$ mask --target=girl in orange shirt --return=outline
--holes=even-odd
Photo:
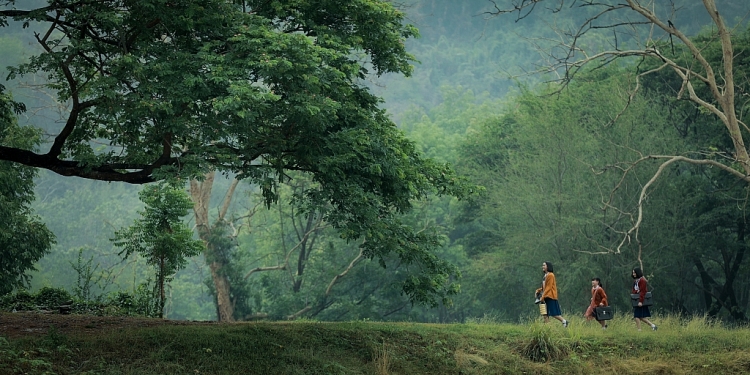
[[[544,315],[545,324],[549,322],[549,315],[560,321],[566,329],[568,325],[568,321],[562,317],[561,309],[558,300],[557,290],[555,276],[553,273],[553,265],[549,262],[544,262],[542,268],[544,275],[542,284],[542,288],[537,289],[535,293],[543,292],[541,298],[547,306],[547,315]]]

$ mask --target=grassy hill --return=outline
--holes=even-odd
[[[538,321],[521,324],[453,324],[449,325],[363,322],[326,323],[316,322],[269,322],[226,324],[167,322],[157,320],[25,314],[25,323],[16,320],[16,314],[0,314],[0,374],[402,374],[733,374],[750,373],[750,328],[726,329],[699,318],[687,320],[676,317],[656,318],[659,330],[638,332],[630,319],[621,316],[612,321],[608,330],[603,331],[595,324],[587,324],[576,318],[567,330],[558,323],[545,325]],[[23,328],[32,321],[38,322],[36,328]]]

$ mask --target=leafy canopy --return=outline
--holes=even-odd
[[[10,78],[33,74],[45,75],[59,99],[71,107],[63,127],[46,131],[55,135],[46,153],[37,153],[27,148],[0,143],[0,158],[70,176],[142,184],[170,177],[194,178],[212,169],[234,174],[259,185],[268,203],[275,200],[277,182],[289,179],[285,171],[300,171],[311,175],[318,186],[300,194],[295,201],[306,208],[325,207],[326,218],[348,241],[365,237],[365,255],[373,257],[396,251],[405,263],[418,263],[421,277],[413,280],[406,290],[418,300],[431,299],[413,291],[420,284],[432,295],[454,270],[429,252],[438,244],[435,234],[413,232],[395,215],[411,208],[411,201],[432,192],[462,196],[469,190],[448,167],[424,158],[379,107],[380,100],[361,83],[368,74],[400,73],[410,75],[412,57],[405,51],[404,40],[417,35],[417,29],[402,22],[405,15],[383,0],[324,1],[320,0],[273,1],[182,0],[56,0],[36,9],[14,9],[26,3],[0,2],[0,21],[40,22],[47,30],[34,35],[41,50],[26,63],[10,69]]]
[[[397,143],[401,137],[377,105],[379,101],[357,82],[367,74],[366,64],[378,74],[389,72],[410,73],[410,57],[404,50],[403,39],[417,34],[415,28],[401,24],[403,15],[384,2],[366,0],[342,3],[310,1],[248,1],[241,7],[225,0],[195,1],[52,1],[48,6],[31,10],[0,10],[2,20],[37,21],[50,28],[43,34],[34,33],[42,52],[31,57],[29,62],[10,69],[10,78],[39,72],[46,75],[59,100],[70,102],[70,112],[63,128],[52,130],[57,134],[47,154],[37,154],[21,147],[0,147],[0,158],[52,170],[61,174],[109,181],[150,182],[167,175],[196,176],[210,168],[234,172],[244,177],[265,178],[288,168],[321,173],[320,159],[338,156],[356,158],[356,149],[342,154],[341,143],[369,152],[377,148],[367,137],[385,138],[384,143]],[[99,151],[92,141],[105,142],[110,146]]]

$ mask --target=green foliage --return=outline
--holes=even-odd
[[[3,309],[10,311],[15,310],[19,311],[28,310],[35,310],[36,306],[35,297],[26,290],[21,289],[14,293],[10,293],[3,295],[0,304]]]
[[[45,12],[56,10],[72,25],[84,23],[96,32],[80,34],[63,30],[42,43],[48,50],[31,57],[28,62],[10,70],[11,77],[38,72],[49,73],[49,85],[61,100],[73,99],[82,105],[70,114],[74,125],[61,138],[61,155],[85,163],[92,169],[111,178],[123,172],[106,170],[103,166],[125,165],[144,168],[139,181],[148,180],[154,169],[165,166],[168,174],[194,175],[206,169],[206,164],[244,172],[261,180],[275,169],[290,165],[280,151],[295,143],[275,136],[274,126],[290,127],[292,122],[306,124],[299,136],[323,135],[322,129],[344,125],[338,119],[376,115],[375,99],[353,82],[367,72],[352,53],[363,52],[377,73],[396,72],[408,73],[410,56],[404,51],[403,40],[416,34],[414,27],[402,25],[403,14],[384,2],[370,0],[344,4],[301,2],[290,4],[246,1],[241,7],[224,0],[187,2],[176,5],[153,1],[119,4],[108,0],[87,6],[54,2],[44,11],[15,12],[16,21],[50,22]],[[97,152],[87,141],[106,137],[123,152],[107,149]],[[304,148],[293,153],[301,167],[305,163]],[[257,145],[258,137],[247,137],[247,129],[267,140]],[[107,59],[93,60],[87,55],[100,52]],[[326,14],[348,14],[346,18],[329,18]],[[241,151],[253,159],[248,160],[235,154]],[[247,163],[254,160],[263,164],[251,166]],[[250,7],[253,12],[244,12],[242,7]],[[123,39],[125,44],[110,42]]]
[[[36,171],[32,168],[4,161],[0,165],[0,259],[0,294],[5,294],[29,281],[27,272],[34,269],[34,264],[48,252],[54,242],[54,236],[33,212],[30,206],[34,198],[33,188]],[[19,108],[11,100],[10,96],[3,92],[4,87],[0,86],[0,145],[15,147],[34,147],[39,143],[39,131],[25,127],[19,127],[15,121],[12,111]]]
[[[53,364],[49,359],[39,355],[40,350],[31,353],[26,351],[17,349],[9,343],[6,338],[0,336],[0,369],[5,374],[13,375],[17,374],[44,375],[55,374],[52,370]]]
[[[32,311],[40,309],[49,310],[56,310],[60,305],[69,304],[73,301],[72,296],[64,289],[58,288],[45,287],[33,294],[25,290],[19,290],[14,293],[10,293],[3,295],[0,301],[0,308],[7,311]]]
[[[192,232],[181,220],[192,206],[192,202],[183,190],[166,184],[158,184],[144,188],[139,195],[146,206],[139,219],[130,227],[116,232],[113,242],[124,250],[119,254],[125,258],[136,252],[146,259],[147,263],[156,269],[156,283],[154,287],[160,314],[164,307],[165,301],[165,283],[169,282],[176,271],[186,265],[186,257],[197,255],[203,250],[203,244],[199,241],[192,238]]]
[[[132,295],[122,292],[118,292],[113,299],[114,305],[122,308],[123,312],[128,315],[136,315],[150,317],[162,317],[164,307],[163,302],[155,292],[155,286],[151,284],[151,279],[138,285]]]
[[[139,195],[146,206],[144,211],[140,212],[141,219],[136,220],[133,226],[115,233],[114,241],[116,245],[123,248],[121,255],[127,257],[135,253],[143,255],[151,265],[164,267],[165,275],[171,274],[185,264],[185,256],[197,255],[201,250],[201,246],[199,242],[192,239],[192,233],[181,220],[192,207],[192,203],[186,194],[182,189],[164,184],[157,184],[145,188]]]
[[[20,290],[13,293],[9,293],[0,297],[0,309],[4,311],[38,311],[57,312],[60,305],[70,306],[70,313],[103,316],[135,316],[156,317],[160,316],[158,299],[153,295],[153,286],[149,281],[141,284],[130,293],[121,291],[97,298],[97,301],[78,299],[64,289],[45,287],[32,294],[25,290]]]
[[[93,265],[94,259],[93,255],[84,261],[83,256],[83,248],[79,248],[76,263],[70,262],[71,266],[77,274],[77,281],[74,290],[75,297],[79,300],[87,301],[93,298],[91,289],[95,285],[104,290],[112,281],[113,276],[111,272],[96,273],[102,264]]]
[[[35,296],[35,300],[38,305],[44,306],[48,308],[54,308],[60,305],[68,303],[72,301],[72,297],[66,290],[59,288],[54,288],[46,287],[41,289],[37,292]]]

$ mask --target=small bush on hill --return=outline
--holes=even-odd
[[[525,357],[536,362],[545,362],[565,359],[570,351],[570,349],[567,344],[555,335],[552,334],[552,330],[549,324],[543,324],[536,322],[530,325],[529,338],[523,342],[520,352]]]
[[[67,306],[65,311],[72,313],[102,316],[106,315],[115,316],[144,316],[151,317],[158,316],[153,297],[150,292],[149,285],[140,285],[133,294],[119,291],[97,301],[83,300],[74,297],[64,289],[58,288],[44,287],[36,293],[32,294],[25,290],[20,290],[14,293],[10,293],[0,297],[0,311],[50,311],[55,312],[59,311],[61,305]]]

